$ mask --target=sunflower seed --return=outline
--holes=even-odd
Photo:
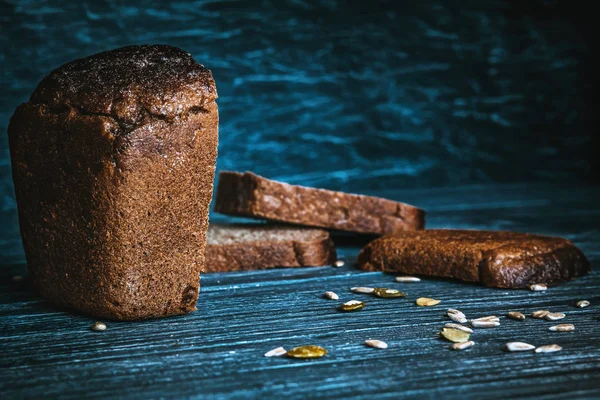
[[[547,353],[556,352],[562,350],[562,347],[558,345],[554,344],[550,344],[552,345],[547,345],[541,346],[535,349],[535,352],[538,353]]]
[[[505,349],[511,352],[525,351],[529,351],[535,349],[535,346],[532,345],[527,343],[519,342],[510,342],[505,344]]]
[[[416,304],[419,306],[433,306],[438,304],[442,301],[440,300],[439,300],[428,298],[421,297],[416,300]]]
[[[468,327],[461,325],[453,323],[446,323],[444,327],[449,328],[461,330],[469,333],[473,333],[473,330]]]
[[[570,332],[575,330],[575,326],[572,324],[560,324],[555,326],[549,327],[549,331],[558,332]]]
[[[413,282],[417,282],[421,281],[421,279],[416,277],[408,276],[399,276],[395,278],[396,283],[397,282],[408,283]]]
[[[287,352],[283,347],[279,347],[269,351],[264,354],[265,357],[276,357],[285,355]]]
[[[500,322],[496,321],[487,320],[481,321],[476,320],[472,320],[471,322],[471,326],[475,328],[487,328],[496,327],[500,325]]]
[[[338,267],[343,267],[345,264],[346,263],[342,260],[337,260],[336,262],[335,260],[334,266],[340,268]]]
[[[582,301],[578,301],[576,305],[579,308],[584,308],[589,306],[590,304],[590,302],[586,300],[580,300]]]
[[[383,288],[374,288],[373,293],[371,293],[377,297],[386,298],[391,298],[404,297],[407,295],[406,294],[402,292],[395,289]]]
[[[465,342],[461,342],[452,344],[450,347],[451,349],[456,350],[463,350],[473,346],[476,343],[472,341],[467,341]]]
[[[332,300],[338,300],[339,298],[339,296],[334,292],[330,291],[326,291],[324,294],[324,298],[325,297]]]
[[[365,344],[368,346],[375,348],[381,349],[385,349],[388,347],[387,343],[384,342],[379,340],[365,340]]]
[[[463,313],[458,310],[454,309],[448,309],[447,312],[448,317],[454,321],[460,323],[467,323],[468,321],[464,313]]]
[[[531,291],[543,291],[547,290],[547,285],[542,283],[536,283],[538,284],[533,284],[529,287]]]
[[[17,276],[13,276],[12,279],[13,282],[22,282],[24,279],[24,277],[19,275],[15,275]]]
[[[107,328],[106,324],[100,321],[96,321],[91,325],[90,329],[94,331],[105,331]]]
[[[303,346],[294,348],[286,352],[287,357],[300,358],[318,358],[323,356],[327,354],[327,350],[319,346],[311,345]]]
[[[470,333],[461,330],[449,328],[443,328],[443,329],[440,333],[444,338],[452,342],[459,343],[468,341],[470,337]]]
[[[347,302],[342,304],[339,308],[340,310],[345,311],[354,311],[362,309],[365,305],[365,303],[360,301],[355,300],[351,300]]]
[[[486,322],[499,322],[499,318],[496,316],[487,316],[485,317],[481,317],[473,320],[471,321]]]
[[[519,320],[522,321],[526,319],[525,315],[523,313],[514,311],[511,311],[507,313],[507,317],[515,320]]]
[[[532,318],[540,319],[544,319],[546,315],[548,315],[550,312],[546,310],[538,310],[531,313]]]
[[[562,319],[566,317],[567,316],[563,313],[550,313],[546,315],[545,316],[544,318],[549,321],[553,321]]]
[[[370,287],[353,287],[352,286],[351,291],[355,293],[367,294],[371,294],[373,293],[375,289]]]

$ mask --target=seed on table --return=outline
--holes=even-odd
[[[369,287],[353,287],[352,286],[351,291],[355,293],[367,294],[371,294],[374,292],[375,288]]]
[[[342,260],[337,260],[336,262],[335,260],[334,266],[340,268],[338,267],[343,267],[345,264],[346,263]]]
[[[550,312],[546,310],[538,310],[531,313],[532,318],[540,319],[544,319],[546,315],[548,315]]]
[[[542,283],[536,283],[538,284],[533,284],[529,287],[531,291],[543,291],[547,290],[547,285]]]
[[[371,293],[377,297],[385,298],[389,298],[406,297],[406,293],[399,291],[395,289],[383,288],[374,288],[373,293]]]
[[[458,310],[454,309],[448,309],[447,312],[448,317],[454,321],[460,323],[464,323],[468,322],[467,318],[466,318],[465,314]]]
[[[314,345],[309,345],[305,346],[302,346],[294,348],[286,352],[286,356],[294,358],[318,358],[323,356],[327,354],[327,350],[322,347]]]
[[[511,311],[507,313],[507,317],[511,318],[512,319],[522,321],[526,319],[525,315],[523,313],[514,311]]]
[[[510,342],[505,344],[505,349],[511,352],[525,351],[529,351],[535,349],[535,346],[532,345],[527,343],[519,342]]]
[[[339,298],[339,296],[334,292],[330,291],[326,291],[324,294],[324,298],[325,297],[332,300],[338,300]]]
[[[558,345],[554,344],[550,344],[552,345],[547,345],[541,346],[535,349],[535,352],[538,353],[550,353],[560,351],[562,350],[562,347]]]
[[[586,300],[580,300],[582,301],[578,301],[576,305],[579,308],[584,308],[589,306],[590,304],[590,302]]]
[[[100,321],[96,321],[91,325],[90,329],[94,331],[105,331],[107,328],[106,324]]]
[[[283,347],[279,347],[269,351],[264,354],[265,357],[276,357],[285,355],[287,352]]]
[[[496,316],[487,316],[485,317],[481,317],[473,320],[471,321],[486,322],[499,322],[499,318]]]
[[[489,328],[496,327],[500,325],[499,318],[495,316],[490,316],[488,317],[484,317],[472,320],[471,322],[471,326],[475,328]]]
[[[544,318],[549,321],[553,321],[562,319],[566,317],[567,316],[563,313],[547,313]]]
[[[440,333],[444,338],[452,342],[459,343],[468,341],[470,337],[470,333],[461,330],[449,328],[443,328],[443,329]]]
[[[453,323],[446,323],[445,326],[447,328],[456,329],[464,331],[469,333],[473,333],[473,330],[468,327],[459,324]]]
[[[570,332],[575,330],[575,326],[572,324],[560,324],[555,326],[549,327],[549,331],[558,332]]]
[[[421,297],[416,300],[416,304],[419,306],[433,306],[438,304],[442,301],[430,298]]]
[[[397,282],[407,283],[414,282],[420,282],[421,280],[421,279],[417,277],[407,276],[399,276],[395,278],[396,283]]]
[[[24,277],[20,275],[15,275],[17,276],[13,276],[12,279],[13,282],[22,282],[24,279]]]
[[[476,343],[473,341],[467,341],[465,342],[461,342],[455,343],[450,346],[451,349],[456,350],[463,350],[471,347]]]
[[[388,347],[387,343],[384,342],[379,340],[365,340],[365,344],[368,346],[375,348],[381,349],[385,349]]]
[[[342,304],[339,308],[340,310],[345,311],[356,311],[362,309],[365,305],[365,303],[360,301],[355,300],[351,300],[347,302]]]

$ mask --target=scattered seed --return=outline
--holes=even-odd
[[[362,309],[365,305],[365,303],[360,301],[355,300],[351,300],[347,302],[342,304],[339,308],[340,310],[345,311],[356,311]]]
[[[555,326],[549,327],[549,331],[558,332],[570,332],[575,330],[575,326],[572,324],[560,324]]]
[[[514,352],[525,351],[529,351],[535,349],[535,346],[532,345],[527,343],[519,342],[508,342],[510,343],[506,343],[505,347],[507,351]]]
[[[487,317],[483,317],[475,319],[472,321],[485,322],[499,322],[499,318],[496,316],[485,316]]]
[[[90,329],[94,331],[105,331],[107,328],[106,324],[100,321],[96,321],[91,325]]]
[[[386,298],[391,298],[404,297],[407,295],[403,292],[399,291],[395,289],[383,288],[374,288],[373,293],[371,293],[377,297]]]
[[[399,276],[395,278],[396,283],[397,282],[407,283],[414,282],[420,282],[421,280],[420,278],[409,276]]]
[[[388,347],[387,343],[384,342],[379,340],[365,340],[365,344],[368,346],[375,348],[381,349],[385,349]]]
[[[473,330],[468,327],[459,324],[453,323],[446,323],[445,326],[447,328],[456,329],[464,331],[464,332],[473,333]]]
[[[552,345],[547,345],[541,346],[535,349],[535,352],[538,353],[549,353],[556,352],[562,350],[562,347],[558,345],[554,344],[550,344]]]
[[[563,313],[548,313],[544,318],[549,321],[553,321],[562,319],[566,317],[567,316]]]
[[[514,311],[511,311],[507,313],[507,317],[515,320],[519,320],[522,321],[526,319],[525,315],[523,313]]]
[[[264,354],[265,357],[276,357],[285,355],[287,352],[283,347],[279,347],[269,351]]]
[[[339,296],[334,292],[330,291],[326,291],[324,294],[324,298],[325,297],[332,300],[338,300],[339,298]]]
[[[343,267],[345,264],[346,263],[342,260],[337,260],[336,262],[335,260],[334,266],[340,268],[338,267]]]
[[[579,308],[584,308],[589,306],[590,304],[590,302],[586,300],[580,300],[582,301],[578,301],[576,305]]]
[[[327,350],[322,347],[313,345],[308,345],[306,346],[302,346],[294,348],[286,352],[286,356],[294,358],[318,358],[323,356],[327,354]]]
[[[448,309],[447,312],[448,317],[454,321],[460,323],[467,323],[468,321],[465,315],[465,314],[458,310],[454,309]]]
[[[13,276],[12,279],[13,282],[22,282],[24,279],[24,277],[19,275],[15,275],[17,276]]]
[[[539,284],[533,284],[529,287],[531,291],[543,291],[547,290],[547,285],[542,283],[537,283]]]
[[[442,301],[440,300],[439,300],[428,298],[421,297],[416,300],[416,304],[419,306],[433,306],[438,304]]]
[[[546,315],[548,315],[550,312],[546,310],[538,310],[531,313],[532,318],[540,319],[544,319]]]
[[[475,328],[489,328],[496,327],[500,325],[500,322],[491,320],[485,320],[481,321],[477,320],[472,320],[471,322],[471,326]]]
[[[353,287],[352,286],[351,291],[355,293],[367,294],[371,294],[374,292],[375,288],[367,287]]]
[[[473,346],[476,343],[473,341],[468,341],[464,342],[461,342],[455,343],[450,346],[451,349],[456,350],[463,350]]]
[[[450,328],[443,328],[443,329],[440,333],[444,338],[452,342],[459,343],[460,343],[468,341],[470,337],[470,333],[466,332],[462,330]]]

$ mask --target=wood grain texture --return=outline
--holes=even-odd
[[[355,236],[337,236],[340,256],[348,262],[344,268],[323,267],[212,274],[204,274],[197,312],[185,316],[135,323],[107,322],[108,330],[100,333],[88,330],[94,319],[55,309],[31,293],[26,283],[12,283],[11,276],[27,273],[23,264],[3,265],[0,271],[0,399],[55,397],[70,399],[89,398],[358,398],[362,397],[389,398],[598,398],[600,394],[600,273],[593,271],[590,275],[543,292],[494,289],[447,280],[425,279],[421,283],[402,284],[394,282],[393,275],[359,272],[352,265],[361,243]],[[568,237],[585,252],[595,269],[600,257],[600,189],[589,187],[559,187],[520,185],[497,185],[378,193],[398,200],[411,201],[429,210],[429,227],[509,229]],[[458,308],[472,318],[495,314],[502,317],[500,327],[474,330],[475,347],[461,352],[448,350],[449,343],[439,339],[437,333],[449,319],[443,315],[448,307]],[[513,309],[528,314],[541,308],[568,314],[562,322],[575,324],[576,332],[560,333],[547,331],[555,322],[530,319],[520,322],[503,317]],[[284,358],[264,358],[263,353],[281,345],[288,348],[305,344],[321,345],[330,351],[324,358],[306,361]],[[564,350],[554,354],[506,353],[501,349],[507,341],[522,341],[536,345],[558,343]],[[350,286],[387,286],[408,292],[407,299],[381,299],[349,292]],[[354,313],[339,313],[335,308],[340,302],[355,298],[367,302],[365,309]],[[413,300],[422,296],[443,300],[435,307],[416,307]],[[365,347],[364,339],[379,339],[388,343],[389,349],[381,350]],[[329,289],[341,295],[338,303],[321,297]],[[574,308],[575,301],[587,298],[593,305],[583,309]]]

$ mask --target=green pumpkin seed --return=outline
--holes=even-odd
[[[360,301],[355,300],[351,300],[347,302],[340,305],[339,309],[343,311],[356,311],[362,309],[365,305],[365,303]]]
[[[297,347],[287,351],[286,356],[294,358],[318,358],[323,356],[327,354],[327,350],[322,347],[314,345],[303,346]]]
[[[446,339],[452,342],[456,343],[460,343],[469,341],[470,335],[470,333],[461,330],[450,328],[443,328],[442,332],[439,333]]]
[[[385,298],[391,298],[404,297],[407,295],[406,294],[402,292],[395,289],[385,288],[375,288],[372,294],[376,296],[376,297]]]

